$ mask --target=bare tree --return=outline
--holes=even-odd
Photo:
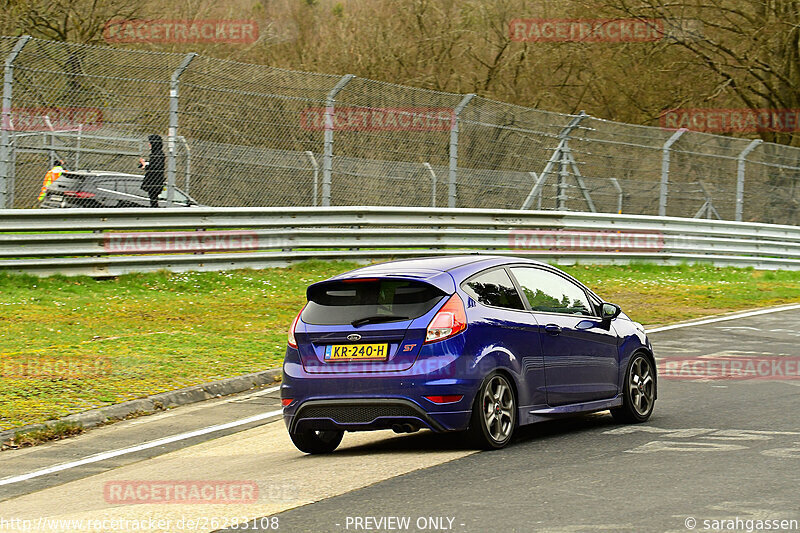
[[[724,101],[727,95],[750,109],[790,110],[800,108],[800,0],[637,0],[606,0],[606,5],[627,16],[663,19],[668,34],[672,30],[674,35],[665,45],[678,46],[689,52],[696,67],[702,68],[714,81],[713,90],[706,96],[707,100]],[[800,145],[800,136],[777,127],[774,132],[767,129],[758,132],[764,141]]]
[[[103,30],[109,22],[115,19],[127,19],[136,18],[141,11],[141,3],[129,0],[5,0],[4,10],[10,20],[14,20],[19,33],[27,33],[37,37],[53,40],[90,44],[97,44],[103,41]]]

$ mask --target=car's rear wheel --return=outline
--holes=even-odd
[[[625,423],[640,423],[646,421],[652,413],[656,396],[656,384],[655,371],[651,361],[644,353],[638,353],[633,355],[629,363],[623,388],[624,397],[622,406],[612,409],[611,413],[615,420]]]
[[[342,440],[344,431],[338,430],[307,430],[301,431],[290,432],[290,437],[297,448],[301,451],[310,454],[320,454],[329,453],[335,450]]]
[[[500,449],[507,445],[511,438],[516,426],[517,416],[516,401],[513,389],[508,379],[500,373],[493,373],[486,378],[480,388],[473,405],[473,410],[468,433],[473,444],[482,449]]]

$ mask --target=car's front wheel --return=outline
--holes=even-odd
[[[471,441],[478,447],[484,449],[499,449],[505,447],[510,441],[516,425],[517,413],[516,402],[513,389],[507,378],[499,373],[493,373],[485,379],[479,390],[474,403],[472,415],[468,431]]]
[[[644,353],[637,353],[631,357],[625,377],[623,389],[624,397],[622,406],[612,409],[611,413],[617,421],[625,423],[640,423],[646,421],[652,413],[656,396],[656,379],[655,370],[650,359]]]
[[[301,451],[310,454],[320,454],[329,453],[335,450],[342,440],[344,431],[338,430],[306,430],[304,431],[298,431],[290,432],[291,439],[297,448]]]

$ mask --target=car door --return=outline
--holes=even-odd
[[[538,324],[543,354],[547,402],[551,406],[570,404],[612,398],[617,394],[618,361],[618,337],[612,326],[605,327],[590,301],[585,290],[571,280],[544,268],[520,266],[510,269],[521,289]]]
[[[518,401],[521,414],[530,408],[546,406],[542,354],[537,324],[532,314],[526,309],[523,301],[507,270],[503,266],[475,274],[460,285],[468,297],[465,303],[469,326],[473,330],[469,337],[471,344],[464,347],[464,353],[475,354],[474,363],[481,376],[492,370],[495,362],[504,361],[510,369],[518,374]],[[488,356],[493,356],[488,361],[482,359]],[[527,419],[522,417],[521,422],[525,424]]]

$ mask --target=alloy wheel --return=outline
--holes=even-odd
[[[484,424],[491,438],[497,442],[502,442],[508,439],[514,428],[514,416],[513,412],[514,406],[513,393],[506,379],[499,375],[495,375],[486,386],[482,400],[482,409]]]
[[[648,414],[652,408],[654,400],[655,390],[652,367],[650,362],[646,357],[639,355],[634,361],[631,366],[628,386],[630,403],[633,408],[640,416],[644,416]]]

